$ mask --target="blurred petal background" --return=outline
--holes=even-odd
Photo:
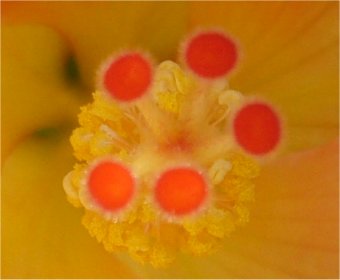
[[[339,200],[338,124],[339,108],[338,92],[339,78],[339,2],[2,2],[2,67],[1,145],[2,149],[2,222],[1,266],[3,278],[229,278],[339,278],[338,204]],[[249,224],[236,232],[225,243],[222,250],[212,256],[199,258],[181,257],[169,269],[155,269],[137,264],[124,254],[110,255],[93,239],[81,225],[81,213],[68,204],[62,188],[62,178],[72,167],[74,160],[68,139],[72,130],[76,125],[76,118],[80,105],[88,102],[95,87],[95,73],[101,61],[114,51],[134,47],[142,48],[150,52],[157,60],[176,59],[178,45],[187,33],[199,27],[220,27],[237,39],[242,49],[242,61],[230,80],[231,87],[249,95],[264,97],[278,108],[284,116],[286,135],[283,151],[275,160],[265,165],[256,185],[256,197]]]

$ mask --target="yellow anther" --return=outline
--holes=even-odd
[[[95,116],[101,119],[116,122],[123,118],[123,113],[121,109],[114,103],[110,102],[104,94],[98,91],[96,91],[93,95],[94,101],[93,106],[90,106],[90,112],[92,116]]]
[[[87,228],[91,236],[96,238],[98,242],[102,242],[104,238],[108,237],[107,236],[108,222],[103,219],[99,215],[92,212],[87,212],[84,216],[82,221],[83,225]]]
[[[175,251],[169,247],[157,244],[153,249],[150,256],[150,263],[155,267],[164,267],[170,264],[174,260],[175,256]]]
[[[242,154],[237,154],[235,153],[232,157],[233,167],[231,171],[232,174],[236,176],[248,178],[254,178],[258,176],[260,169],[259,170],[259,165],[253,160],[249,158],[249,157]]]
[[[70,171],[64,178],[63,183],[64,191],[66,192],[68,201],[75,207],[81,207],[82,205],[79,199],[78,188],[72,182],[72,178],[74,171]]]
[[[241,104],[244,99],[244,97],[240,92],[233,90],[229,89],[224,91],[219,94],[218,101],[220,105],[228,105],[229,107],[233,107],[238,106]]]
[[[202,217],[198,219],[191,219],[183,222],[183,226],[186,231],[191,235],[196,235],[203,231],[205,229],[206,225],[206,219]]]
[[[223,180],[226,174],[231,170],[232,166],[230,162],[223,159],[218,159],[220,160],[215,161],[213,165],[210,168],[208,173],[210,178],[212,182],[216,185],[220,184]]]
[[[125,233],[125,229],[121,224],[115,223],[117,224],[111,224],[108,226],[108,230],[106,236],[107,237],[103,239],[103,244],[106,250],[113,252],[118,248],[124,245],[124,241],[123,237]]]
[[[207,225],[207,231],[212,235],[218,238],[222,238],[234,230],[235,228],[234,218],[230,212],[219,209],[214,208],[209,211],[209,216],[207,220],[209,222]]]
[[[157,215],[154,208],[150,203],[143,203],[141,211],[141,218],[140,218],[142,222],[148,224],[148,223],[152,223],[156,219]]]
[[[144,229],[140,227],[134,226],[136,227],[131,227],[127,230],[126,235],[126,245],[129,249],[130,251],[134,251],[147,252],[150,250],[152,239],[151,241],[150,235],[147,234],[146,229]]]
[[[90,149],[90,143],[93,136],[93,135],[90,130],[84,127],[79,127],[73,131],[70,141],[73,147],[75,157],[79,160],[88,160],[92,158],[91,152]]]
[[[195,236],[190,236],[187,241],[187,245],[186,249],[193,254],[199,256],[205,255],[214,252],[216,249],[218,241],[216,238],[212,237],[205,233]]]
[[[157,69],[155,75],[155,84],[152,90],[158,104],[163,110],[173,113],[177,114],[182,105],[184,96],[188,94],[191,86],[191,82],[189,78],[181,69],[177,64],[171,61],[166,61],[161,63]]]

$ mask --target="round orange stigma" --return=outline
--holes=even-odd
[[[218,78],[225,75],[234,68],[237,60],[237,48],[233,41],[222,33],[213,31],[211,32],[204,32],[200,33],[189,40],[185,49],[185,61],[190,69],[196,73],[196,74],[205,78]]]
[[[120,210],[126,206],[130,202],[135,191],[135,181],[130,172],[126,167],[119,163],[110,160],[106,160],[101,162],[94,166],[89,175],[88,181],[88,185],[89,191],[96,203],[106,210],[111,211],[115,211]]]
[[[144,95],[147,91],[150,85],[151,85],[153,73],[151,63],[146,57],[141,54],[136,52],[137,53],[129,53],[119,56],[112,61],[106,69],[103,76],[103,86],[110,96],[120,101],[126,102],[134,100]]]
[[[155,192],[155,198],[160,207],[169,214],[181,216],[180,215],[189,214],[196,210],[198,210],[207,197],[207,191],[208,193],[207,185],[203,177],[199,172],[192,168],[186,167],[178,167],[165,171],[160,177],[156,183]]]
[[[237,142],[248,152],[257,155],[265,154],[272,151],[276,147],[280,140],[281,136],[281,126],[279,118],[275,111],[267,104],[259,103],[252,103],[246,105],[237,112],[233,124],[234,134]]]

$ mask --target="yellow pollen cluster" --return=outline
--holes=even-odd
[[[80,127],[74,130],[71,140],[75,156],[79,161],[64,179],[64,188],[70,203],[77,207],[84,207],[85,213],[82,222],[92,236],[96,238],[109,252],[126,251],[135,259],[143,263],[149,263],[156,267],[163,267],[172,262],[178,253],[182,253],[200,256],[210,253],[217,249],[221,243],[237,226],[245,224],[249,219],[248,205],[254,198],[254,187],[252,181],[259,173],[259,166],[238,148],[230,135],[230,119],[232,114],[244,100],[242,94],[228,88],[227,83],[219,82],[214,84],[198,80],[186,73],[176,64],[169,60],[159,65],[156,70],[153,85],[148,96],[129,106],[121,106],[109,100],[107,96],[98,91],[93,94],[94,101],[82,108],[79,117]],[[173,217],[164,214],[154,202],[152,193],[154,180],[164,168],[183,163],[202,169],[209,184],[209,198],[202,209],[196,213],[179,217]],[[133,170],[138,179],[138,196],[123,214],[116,217],[93,207],[87,194],[86,180],[89,166],[97,159],[108,155],[117,158]]]

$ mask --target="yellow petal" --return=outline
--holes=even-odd
[[[256,200],[250,218],[250,223],[242,229],[235,231],[231,238],[226,240],[223,249],[213,256],[196,259],[185,257],[177,261],[175,265],[166,270],[155,270],[151,268],[137,267],[149,277],[166,278],[307,278],[338,278],[338,253],[339,243],[338,236],[339,232],[338,223],[339,216],[338,209],[339,204],[338,175],[339,164],[338,159],[339,149],[337,140],[327,145],[312,151],[300,153],[283,158],[265,167],[257,182],[256,189]]]
[[[187,4],[171,2],[158,3],[154,2],[98,2],[94,3],[88,2],[48,2],[42,3],[22,2],[20,3],[5,3],[3,10],[4,22],[37,22],[52,26],[64,34],[70,41],[79,64],[84,83],[93,87],[96,71],[102,60],[115,51],[133,47],[144,48],[158,59],[163,60],[175,57],[179,41],[183,35],[186,27]]]
[[[326,142],[337,135],[338,121],[338,71],[338,33],[338,2],[230,2],[208,3],[195,2],[191,4],[190,23],[192,27],[201,26],[216,26],[224,29],[238,40],[242,51],[241,62],[237,71],[231,78],[231,86],[245,93],[265,97],[281,110],[287,125],[287,149],[294,150],[309,148]],[[207,13],[215,16],[207,17]]]
[[[57,137],[33,138],[27,141],[15,150],[3,166],[2,185],[2,277],[7,278],[119,278],[132,278],[136,277],[126,266],[113,255],[108,253],[91,238],[80,222],[82,213],[75,211],[65,198],[65,194],[61,186],[62,179],[72,165],[72,152],[65,133]]]
[[[38,26],[30,26],[2,26],[2,33],[2,140],[2,158],[6,157],[13,148],[17,144],[36,130],[41,128],[61,125],[66,124],[71,121],[78,110],[79,104],[77,101],[75,89],[70,88],[64,75],[65,70],[64,66],[68,53],[68,49],[66,45],[55,32],[46,27]]]

